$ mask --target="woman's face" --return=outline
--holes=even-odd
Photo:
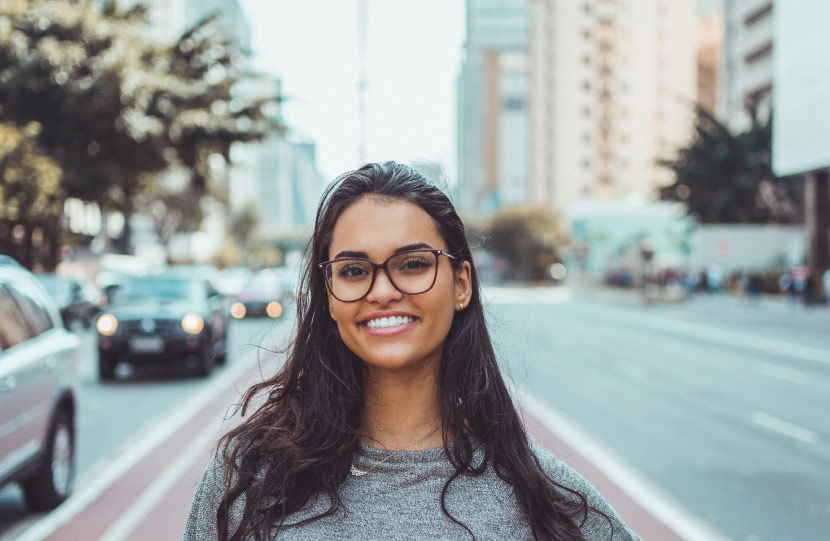
[[[413,295],[405,294],[395,288],[384,271],[378,270],[372,289],[364,298],[355,302],[340,302],[329,293],[330,313],[346,346],[366,363],[369,368],[393,371],[430,368],[439,361],[443,345],[460,302],[466,309],[471,295],[470,264],[465,261],[460,269],[453,267],[448,257],[440,256],[435,284],[428,292]],[[403,200],[387,200],[365,196],[346,208],[335,223],[328,255],[329,260],[337,259],[342,253],[358,254],[376,263],[381,263],[407,246],[423,244],[436,249],[448,250],[431,217],[418,206]],[[404,324],[389,327],[373,328],[379,317],[403,317]]]

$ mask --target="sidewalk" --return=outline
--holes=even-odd
[[[77,491],[70,500],[23,533],[19,541],[53,540],[57,541],[98,540],[110,541],[123,540],[135,541],[181,539],[188,511],[198,483],[219,437],[230,428],[225,418],[244,390],[259,375],[256,367],[244,367],[203,391],[127,454]],[[522,408],[530,432],[536,442],[564,460],[582,474],[601,492],[627,523],[645,539],[673,540],[683,538],[632,497],[601,468],[592,462],[560,434],[553,433],[541,419],[533,415],[530,408]]]

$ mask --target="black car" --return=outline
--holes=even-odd
[[[266,281],[258,279],[251,279],[244,286],[241,292],[236,295],[230,309],[230,313],[235,319],[268,317],[274,319],[280,318],[283,314],[283,310],[285,295],[276,281]]]
[[[134,364],[159,363],[166,364],[183,363],[201,375],[207,375],[216,363],[224,363],[226,313],[224,300],[211,283],[203,277],[178,273],[141,276],[130,279],[117,289],[111,305],[97,320],[99,355],[99,375],[102,380],[114,379],[116,365],[120,362]]]
[[[32,510],[43,510],[55,508],[70,495],[75,471],[75,436],[78,380],[77,373],[80,351],[80,339],[64,328],[57,308],[43,287],[28,270],[3,258],[0,262],[0,486],[13,482],[21,484],[27,507]]]
[[[41,274],[36,276],[46,289],[59,308],[64,325],[71,330],[80,327],[90,327],[95,320],[100,311],[100,307],[88,297],[79,281],[71,277],[52,274]]]

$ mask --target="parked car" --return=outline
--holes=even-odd
[[[225,358],[226,311],[224,299],[210,282],[201,276],[176,272],[131,278],[118,288],[108,308],[97,320],[100,380],[114,379],[116,366],[120,361],[134,364],[159,363],[168,365],[182,362],[201,375],[208,375],[216,362],[223,363]]]
[[[71,277],[52,274],[41,274],[36,276],[46,289],[59,308],[61,316],[65,326],[70,329],[81,327],[89,328],[95,320],[100,310],[100,306],[91,300],[81,284],[77,279]]]
[[[75,440],[77,389],[77,366],[80,353],[78,337],[64,328],[58,308],[33,274],[16,264],[0,263],[0,486],[13,482],[20,483],[28,509],[47,510],[56,507],[71,494],[75,469]]]
[[[275,280],[267,281],[259,279],[252,279],[243,286],[242,291],[237,294],[230,307],[230,313],[235,319],[265,317],[276,319],[283,315],[283,303],[285,295],[279,283]]]

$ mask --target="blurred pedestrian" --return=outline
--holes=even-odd
[[[344,174],[328,188],[319,209],[297,308],[297,333],[283,367],[273,377],[250,388],[243,398],[244,408],[263,401],[245,421],[224,437],[200,484],[188,521],[184,539],[389,539],[631,539],[636,538],[595,489],[570,468],[546,452],[530,446],[523,424],[503,381],[487,331],[477,277],[463,225],[446,195],[410,167],[387,161]]]

